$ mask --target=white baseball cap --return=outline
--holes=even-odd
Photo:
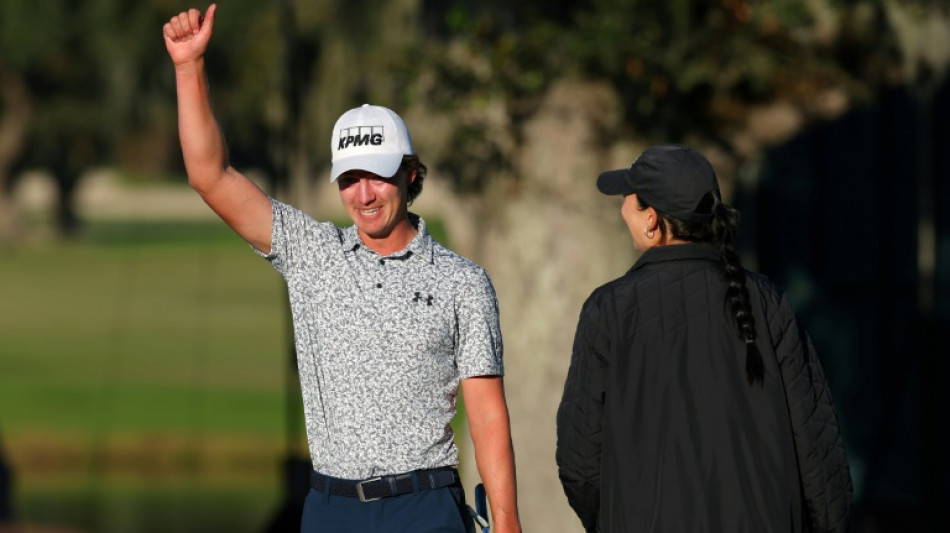
[[[334,127],[331,140],[332,162],[330,181],[334,182],[340,175],[350,170],[364,170],[386,178],[394,176],[398,170],[404,155],[413,154],[411,138],[404,121],[394,112],[386,107],[365,104],[360,107],[349,110],[338,119]]]

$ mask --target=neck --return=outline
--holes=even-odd
[[[647,244],[647,246],[641,251],[645,251],[649,249],[654,248],[665,246],[685,244],[691,241],[688,241],[668,236],[658,237]]]
[[[395,226],[389,233],[384,236],[374,236],[358,231],[358,234],[363,244],[380,255],[385,256],[403,250],[412,240],[418,233],[417,228],[413,226],[407,216],[407,218]]]

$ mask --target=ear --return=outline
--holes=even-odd
[[[646,229],[649,231],[652,230],[656,230],[658,227],[658,219],[659,217],[656,211],[653,207],[649,207],[645,209],[647,225]]]

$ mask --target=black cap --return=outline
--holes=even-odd
[[[707,222],[713,219],[712,211],[708,209],[699,212],[698,208],[708,194],[714,192],[715,201],[719,200],[719,187],[715,172],[708,160],[697,151],[682,145],[665,144],[651,147],[644,151],[629,168],[604,172],[597,178],[597,188],[605,195],[635,194],[646,203],[669,216],[691,222]]]

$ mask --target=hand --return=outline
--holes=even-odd
[[[212,33],[216,4],[211,4],[202,18],[199,10],[193,8],[174,16],[163,27],[163,35],[167,50],[174,64],[178,66],[196,61],[204,56]]]

